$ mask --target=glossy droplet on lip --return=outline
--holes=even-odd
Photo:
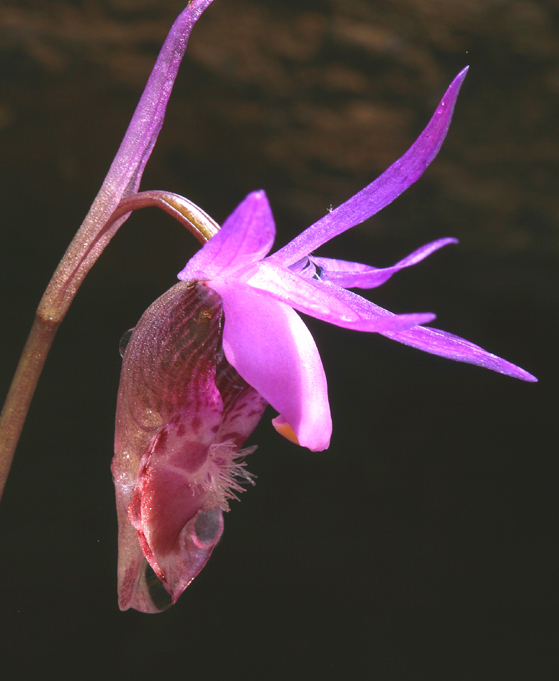
[[[134,331],[134,327],[125,332],[122,336],[119,342],[119,353],[122,359],[123,358],[128,344],[131,337]]]

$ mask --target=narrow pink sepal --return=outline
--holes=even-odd
[[[378,178],[343,204],[327,214],[270,257],[272,261],[288,266],[296,262],[339,234],[371,217],[393,201],[421,176],[427,167],[435,158],[446,136],[450,124],[459,90],[468,71],[467,67],[461,71],[448,88],[426,128],[408,151]]]
[[[391,339],[416,348],[428,353],[438,355],[456,361],[472,364],[528,382],[538,382],[537,378],[521,368],[507,361],[460,337],[445,331],[434,328],[427,328],[420,326],[397,332],[383,332],[381,333]]]
[[[457,239],[451,238],[443,238],[425,245],[415,251],[391,267],[383,268],[377,268],[360,263],[312,256],[311,261],[322,270],[319,275],[320,279],[344,288],[360,288],[367,289],[377,287],[385,283],[396,273],[403,269],[417,264],[437,250],[446,245],[453,243],[458,243]]]
[[[538,380],[534,376],[517,366],[456,335],[434,328],[428,328],[418,325],[407,329],[379,331],[382,335],[398,342],[415,347],[423,351],[453,360],[476,365],[522,380],[533,382]],[[339,289],[340,294],[348,303],[352,304],[364,314],[384,318],[395,317],[394,313],[382,308],[350,291],[343,289]],[[321,282],[313,282],[317,287],[326,288],[331,285]]]
[[[303,313],[321,320],[347,329],[370,332],[396,331],[431,322],[436,318],[433,313],[416,313],[383,317],[378,315],[373,305],[372,314],[367,312],[368,301],[359,297],[359,306],[355,305],[345,290],[337,286],[329,284],[317,286],[317,281],[304,279],[300,275],[266,260],[260,264],[246,281],[251,288],[258,290],[263,294],[288,305]]]

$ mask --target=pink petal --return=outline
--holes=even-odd
[[[366,300],[334,285],[306,279],[296,273],[277,265],[268,260],[260,264],[246,283],[252,288],[256,289],[272,297],[279,302],[285,303],[305,314],[341,327],[360,331],[373,332],[396,331],[432,321],[436,316],[431,313],[418,313],[383,317],[377,314],[377,308]]]
[[[381,334],[393,340],[412,346],[429,353],[439,355],[457,361],[473,364],[526,381],[538,381],[535,377],[519,367],[484,350],[478,346],[462,338],[441,330],[417,326],[406,330],[392,331],[380,331]],[[356,308],[361,309],[363,314],[374,315],[385,318],[394,317],[393,313],[370,302],[345,289],[339,289],[341,297],[349,302],[353,302]],[[313,282],[317,287],[324,288],[331,285],[321,282]]]
[[[382,285],[394,274],[404,268],[409,267],[418,263],[437,250],[446,245],[458,242],[452,238],[443,238],[425,245],[391,267],[383,268],[375,268],[364,264],[334,259],[315,257],[310,258],[313,263],[323,270],[318,277],[323,280],[344,288],[372,288]]]
[[[271,256],[272,261],[288,266],[294,263],[334,237],[365,220],[378,212],[393,201],[420,177],[436,156],[447,134],[459,90],[467,72],[467,67],[461,71],[448,88],[432,118],[423,132],[407,152],[377,179],[340,206],[327,214],[284,247]]]
[[[429,353],[442,356],[452,360],[473,364],[525,381],[536,382],[538,379],[521,368],[503,359],[460,337],[438,329],[432,328],[417,327],[397,332],[386,332],[382,334],[401,343],[412,346]]]
[[[235,367],[239,374],[277,410],[291,426],[301,445],[315,451],[326,449],[329,444],[332,427],[326,380],[321,360],[313,338],[302,320],[291,308],[241,284],[230,284],[218,280],[210,285],[222,296],[225,319],[223,337],[223,347],[227,360]]]
[[[181,280],[211,279],[227,271],[231,272],[265,257],[271,248],[275,237],[275,226],[270,206],[264,191],[250,193],[227,219],[220,231],[207,242],[192,258],[178,276]]]

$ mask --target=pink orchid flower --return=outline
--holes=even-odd
[[[228,361],[280,414],[273,422],[276,428],[295,442],[314,451],[328,448],[332,429],[325,374],[314,340],[295,310],[338,326],[359,331],[375,332],[430,353],[477,365],[524,380],[533,381],[534,377],[518,367],[463,339],[443,331],[422,326],[436,318],[432,313],[396,315],[347,290],[351,288],[371,288],[381,285],[401,269],[415,264],[443,246],[457,241],[451,238],[440,239],[422,247],[392,267],[379,269],[359,263],[312,256],[313,251],[337,235],[369,218],[390,203],[419,178],[437,154],[447,133],[460,87],[467,73],[465,68],[451,84],[426,128],[409,150],[376,180],[346,202],[326,215],[277,252],[266,258],[275,238],[274,220],[263,191],[251,193],[225,222],[221,229],[188,263],[178,276],[182,281],[197,280],[214,289],[222,298],[224,310],[223,350]]]
[[[459,361],[475,364],[527,381],[536,380],[529,373],[467,341],[447,332],[422,326],[436,317],[430,313],[395,315],[346,289],[378,287],[400,270],[415,264],[454,239],[446,238],[429,243],[391,267],[380,269],[358,263],[313,256],[314,251],[333,237],[374,215],[416,181],[438,153],[449,127],[458,92],[466,74],[465,68],[451,84],[426,128],[408,152],[365,189],[328,214],[270,257],[276,229],[264,191],[252,192],[177,275],[182,282],[151,306],[135,329],[125,353],[117,418],[116,456],[113,464],[121,529],[121,604],[150,610],[175,601],[204,565],[223,530],[222,510],[228,510],[227,500],[242,490],[237,478],[250,479],[239,459],[250,450],[238,450],[259,421],[267,402],[280,414],[272,421],[277,430],[294,442],[317,452],[329,446],[332,428],[325,373],[315,342],[297,311],[348,329],[378,333],[425,351]],[[141,454],[140,467],[130,453]]]
[[[420,177],[437,154],[446,136],[466,68],[454,79],[422,134],[407,152],[380,177],[270,256],[276,229],[264,191],[251,193],[220,228],[200,209],[179,195],[156,191],[137,193],[141,177],[162,125],[166,107],[192,26],[213,0],[192,0],[172,26],[119,150],[98,195],[47,288],[4,409],[0,453],[1,493],[37,380],[55,333],[80,285],[101,251],[134,209],[157,204],[191,229],[205,244],[178,275],[181,281],[152,305],[123,343],[123,362],[117,410],[113,471],[119,525],[118,606],[156,613],[173,604],[206,563],[223,532],[223,512],[251,478],[242,459],[255,448],[241,449],[269,403],[279,414],[272,422],[281,435],[316,452],[329,446],[332,428],[326,378],[316,344],[298,312],[348,329],[379,333],[392,339],[453,360],[471,363],[527,381],[536,381],[529,373],[465,340],[444,331],[424,326],[435,318],[431,312],[395,315],[347,289],[378,287],[403,268],[410,267],[456,239],[439,239],[417,250],[390,268],[379,269],[364,264],[314,256],[316,248],[383,209]]]

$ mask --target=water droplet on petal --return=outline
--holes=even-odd
[[[122,359],[124,357],[125,351],[131,337],[134,331],[134,327],[125,332],[121,338],[119,342],[119,353]]]
[[[194,523],[194,530],[198,541],[202,543],[209,543],[213,542],[219,532],[221,525],[221,509],[217,507],[204,512],[199,512],[196,517]]]
[[[168,609],[172,604],[172,598],[159,579],[150,565],[146,560],[145,573],[145,579],[149,594],[154,606],[160,611]]]

